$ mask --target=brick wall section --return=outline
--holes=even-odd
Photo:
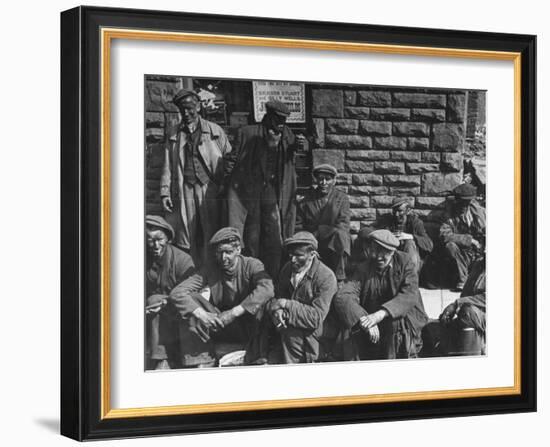
[[[404,195],[411,196],[417,212],[426,222],[428,229],[435,230],[444,210],[446,195],[461,182],[463,165],[463,148],[465,136],[466,92],[426,89],[380,88],[372,87],[342,88],[331,87],[312,87],[312,117],[317,134],[316,141],[319,147],[313,150],[313,164],[329,162],[339,169],[338,188],[350,195],[352,211],[352,231],[356,232],[363,226],[370,225],[383,214],[390,212],[393,196]]]

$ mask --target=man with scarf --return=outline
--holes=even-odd
[[[333,270],[338,281],[344,280],[346,275],[346,266],[347,258],[350,254],[351,243],[350,230],[350,205],[348,196],[335,188],[337,172],[336,168],[329,164],[321,164],[313,168],[313,173],[317,186],[308,192],[303,199],[297,205],[296,231],[304,230],[312,233],[319,242],[319,253],[322,261]]]
[[[178,342],[174,308],[167,304],[168,296],[174,287],[183,281],[194,276],[196,272],[194,264],[190,256],[170,243],[174,237],[174,229],[161,216],[149,215],[145,218],[147,251],[146,262],[146,313],[147,317],[146,336],[146,344],[148,363],[147,369],[167,369],[179,367]]]
[[[412,260],[408,254],[398,251],[399,241],[389,230],[381,229],[373,231],[368,230],[359,233],[365,253],[366,261],[359,265],[351,279],[346,282],[338,292],[334,301],[334,308],[339,319],[344,328],[344,360],[353,360],[409,358],[417,356],[422,346],[421,330],[428,321],[418,287],[418,277]]]
[[[249,363],[257,360],[261,350],[259,334],[259,324],[263,314],[265,303],[274,296],[272,281],[259,260],[241,255],[241,237],[238,229],[227,227],[216,232],[209,242],[214,256],[214,262],[209,263],[201,272],[178,285],[170,294],[169,300],[176,308],[181,316],[180,331],[181,360],[184,367],[198,367],[213,366],[222,356],[230,351],[246,349],[245,361]]]
[[[182,89],[174,96],[173,101],[180,111],[181,121],[176,129],[168,129],[166,136],[165,157],[160,183],[160,193],[162,205],[168,220],[172,223],[176,233],[174,243],[190,254],[197,266],[201,266],[207,256],[208,242],[221,223],[220,202],[221,187],[224,177],[223,156],[231,152],[231,146],[223,129],[216,124],[200,117],[200,98],[194,91]]]
[[[302,231],[285,240],[284,244],[289,254],[289,261],[281,270],[277,286],[275,298],[270,301],[267,307],[269,316],[277,332],[275,339],[275,347],[270,356],[270,362],[279,363],[308,363],[316,361],[319,356],[319,340],[323,331],[323,324],[328,313],[332,300],[337,289],[337,283],[334,273],[324,264],[319,259],[317,254],[318,242],[311,233]]]
[[[235,144],[235,151],[226,158],[225,164],[227,187],[228,224],[239,230],[243,236],[244,247],[247,254],[263,261],[269,274],[275,278],[280,268],[282,252],[282,240],[293,235],[296,215],[295,206],[296,177],[295,166],[295,152],[296,140],[292,131],[285,123],[290,111],[284,103],[277,101],[269,101],[265,104],[266,112],[261,123],[240,127]]]
[[[440,226],[440,236],[444,250],[444,255],[450,262],[456,274],[456,283],[455,290],[462,291],[470,268],[475,259],[483,253],[485,242],[486,218],[485,210],[475,199],[477,191],[476,187],[470,184],[461,184],[453,190],[455,200],[451,216]]]

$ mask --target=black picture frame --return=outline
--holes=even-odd
[[[504,413],[536,411],[536,90],[536,36],[526,35],[291,20],[93,7],[78,7],[61,13],[61,310],[61,433],[73,439],[82,440],[237,430],[261,429]],[[102,219],[101,150],[101,83],[100,60],[102,47],[100,32],[102,28],[134,29],[345,42],[518,53],[521,57],[520,163],[519,172],[521,180],[520,297],[520,389],[515,395],[451,398],[345,405],[323,405],[304,408],[269,409],[258,411],[228,411],[211,413],[105,418],[102,399],[101,323],[102,266],[101,243]]]

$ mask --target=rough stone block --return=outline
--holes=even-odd
[[[313,129],[314,147],[325,147],[325,128],[324,119],[320,118],[312,118]]]
[[[399,161],[416,162],[420,161],[420,156],[422,155],[418,152],[404,151],[393,151],[391,152],[390,153],[390,159],[393,161]]]
[[[412,187],[421,185],[421,180],[420,175],[384,175],[384,185],[393,186],[399,186]]]
[[[370,120],[384,120],[399,121],[408,120],[410,117],[410,109],[398,108],[370,108]]]
[[[370,114],[370,109],[365,107],[346,107],[344,111],[344,115],[346,118],[361,119],[368,119]]]
[[[396,137],[393,136],[389,137],[374,137],[374,149],[385,150],[403,150],[407,149],[407,137]]]
[[[381,136],[387,136],[391,135],[391,122],[378,121],[374,121],[360,120],[359,131],[361,134],[365,134]]]
[[[387,215],[392,214],[392,208],[378,208],[376,209],[377,213],[377,218],[379,219]]]
[[[358,129],[359,125],[359,121],[352,119],[326,119],[325,124],[325,129],[327,133],[336,134],[357,134]]]
[[[408,148],[411,150],[415,150],[420,151],[429,150],[429,138],[408,137]]]
[[[312,89],[312,115],[316,117],[330,117],[332,118],[344,116],[344,96],[342,90],[324,89]]]
[[[352,181],[352,177],[351,174],[342,174],[340,172],[336,178],[336,185],[350,185]]]
[[[177,112],[178,110],[176,106],[171,102],[178,90],[178,85],[176,82],[156,81],[152,81],[148,80],[145,84],[145,112],[159,112],[168,111]]]
[[[389,188],[384,186],[377,186],[355,185],[349,185],[349,194],[364,195],[377,194],[381,195],[388,194]]]
[[[446,105],[446,95],[444,94],[415,93],[393,93],[393,107],[411,107],[434,108],[444,108]]]
[[[440,170],[439,164],[433,163],[407,163],[407,174],[421,174],[431,172],[436,172]]]
[[[421,158],[423,162],[430,163],[439,163],[441,158],[441,154],[436,152],[422,152],[422,156]]]
[[[372,141],[371,137],[355,135],[334,135],[330,134],[325,137],[326,146],[347,149],[372,149]]]
[[[441,167],[442,171],[449,172],[458,172],[462,171],[463,167],[463,157],[462,153],[442,153],[441,156]]]
[[[430,122],[444,122],[446,118],[446,114],[444,109],[412,109],[411,115],[411,119],[414,120]]]
[[[389,92],[381,91],[358,91],[358,103],[361,105],[373,107],[391,107],[391,95]]]
[[[369,197],[361,196],[357,196],[351,195],[349,196],[348,196],[350,203],[350,207],[353,208],[368,208],[370,205],[370,199]]]
[[[384,178],[380,175],[370,174],[352,174],[352,183],[355,185],[364,185],[377,186],[381,186]]]
[[[445,123],[433,125],[433,150],[437,152],[462,152],[464,140],[464,126],[459,124]]]
[[[392,128],[392,135],[413,136],[420,137],[429,136],[430,130],[428,124],[420,122],[394,122]]]
[[[445,207],[446,197],[433,197],[417,196],[416,199],[416,208],[428,209],[443,208]]]
[[[374,169],[374,162],[367,162],[359,160],[347,160],[345,163],[345,171],[353,173],[372,173]]]
[[[376,173],[383,174],[405,174],[405,164],[401,162],[389,161],[374,162],[374,169]]]
[[[420,187],[410,187],[396,186],[394,187],[390,187],[389,191],[390,195],[395,196],[416,196],[420,194]]]
[[[351,219],[354,220],[375,220],[376,218],[376,210],[372,208],[359,208],[355,209],[351,209]]]
[[[366,150],[346,150],[346,158],[350,160],[361,160],[365,161],[380,160],[389,160],[390,156],[390,153],[386,151]]]
[[[339,171],[344,171],[344,151],[336,149],[316,149],[312,151],[312,158],[313,166],[316,166],[320,164],[327,163],[332,165]]]
[[[347,194],[348,194],[349,190],[349,187],[345,185],[339,185],[335,186],[336,189]]]
[[[165,123],[164,113],[158,112],[146,112],[145,115],[146,124],[146,128],[153,127],[164,127]]]
[[[449,94],[447,97],[447,121],[451,122],[462,123],[464,122],[466,110],[466,98],[465,94]]]
[[[357,94],[355,91],[344,91],[344,105],[349,106],[353,106],[356,104],[356,100]]]
[[[379,195],[375,196],[371,196],[371,199],[372,207],[379,208],[391,208],[391,206],[393,201],[393,197],[388,195]]]
[[[460,184],[462,179],[460,173],[452,173],[448,174],[442,173],[428,173],[422,175],[422,193],[425,195],[448,195],[454,188]]]

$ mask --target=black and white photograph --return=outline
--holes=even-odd
[[[486,328],[486,106],[488,98],[486,90],[297,82],[290,80],[233,79],[147,74],[144,81],[144,128],[135,131],[145,133],[145,294],[144,298],[145,370],[158,370],[358,361],[375,361],[487,355],[491,333]]]

